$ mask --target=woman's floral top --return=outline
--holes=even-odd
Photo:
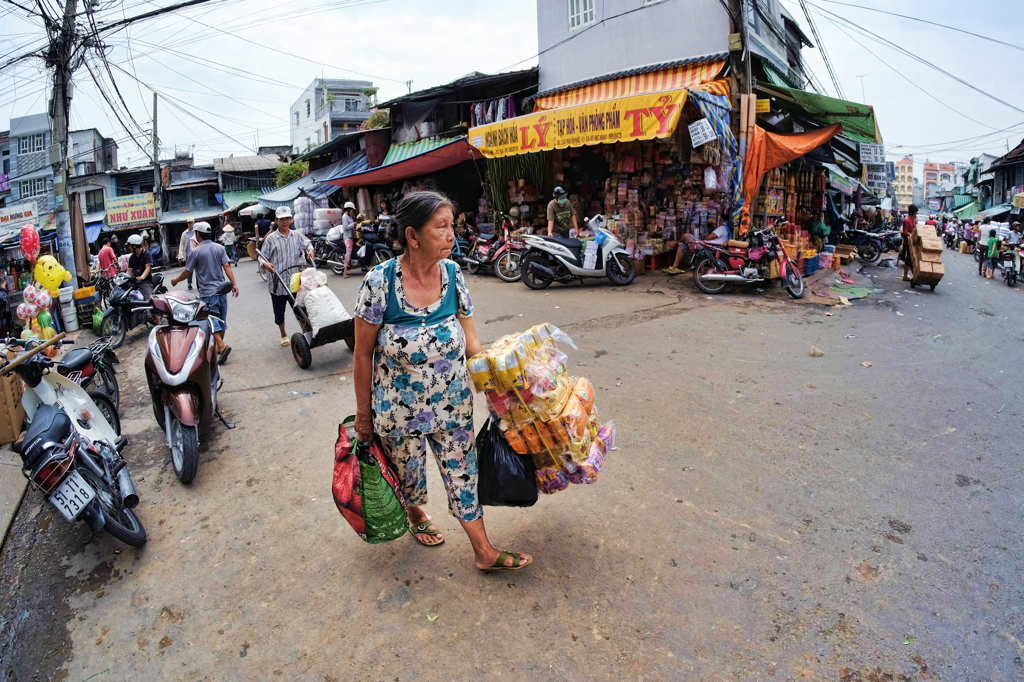
[[[374,325],[380,325],[374,357],[372,381],[372,401],[375,431],[383,437],[394,438],[468,428],[472,434],[473,403],[465,359],[466,341],[459,319],[471,317],[474,311],[471,298],[459,266],[448,260],[441,261],[442,288],[438,301],[424,308],[415,308],[408,303],[402,282],[401,262],[395,259],[373,268],[366,276],[358,294],[355,315]],[[428,323],[428,315],[434,320],[454,284],[457,303],[451,314],[434,324]],[[401,324],[388,324],[389,296],[395,296],[391,310],[401,309]],[[390,277],[389,268],[394,268],[394,278]],[[420,324],[414,324],[412,318],[420,319]]]

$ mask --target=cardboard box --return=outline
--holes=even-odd
[[[644,259],[634,259],[633,261],[635,266],[636,276],[640,276],[646,274],[646,267]]]
[[[972,253],[972,249],[971,245],[966,242],[961,242],[959,249],[960,253],[964,254],[968,254]]]
[[[0,443],[5,444],[14,442],[20,434],[25,421],[25,410],[21,403],[21,399],[24,394],[24,385],[20,377],[13,372],[5,376],[0,376]]]

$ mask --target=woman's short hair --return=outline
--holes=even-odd
[[[411,227],[418,233],[436,212],[443,208],[448,208],[454,215],[456,211],[454,203],[447,196],[435,191],[420,191],[410,193],[404,196],[398,205],[390,230],[390,237],[397,240],[403,248],[407,247],[406,227]]]

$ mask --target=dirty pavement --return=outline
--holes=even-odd
[[[429,512],[448,540],[440,547],[422,547],[409,536],[375,547],[358,540],[331,500],[330,481],[337,424],[354,410],[350,353],[341,343],[313,350],[313,367],[302,371],[278,344],[265,290],[249,261],[238,269],[242,296],[230,302],[224,410],[238,429],[214,428],[191,486],[176,481],[141,375],[145,331],[135,330],[121,351],[122,417],[149,542],[139,551],[61,519],[36,490],[27,491],[0,555],[0,655],[4,680],[550,680],[1014,680],[1024,678],[1020,520],[1022,384],[1022,293],[977,277],[973,259],[952,253],[937,291],[910,290],[894,268],[869,268],[872,295],[830,308],[815,301],[813,284],[804,303],[752,289],[709,298],[694,289],[691,277],[648,273],[623,290],[596,282],[535,292],[488,277],[469,277],[483,342],[548,320],[564,328],[579,346],[569,364],[595,384],[601,416],[618,424],[618,442],[595,486],[574,486],[527,509],[486,508],[486,524],[497,547],[533,553],[535,564],[521,573],[483,574],[474,568],[468,542],[446,511],[439,473],[428,464]],[[350,308],[360,281],[331,276],[330,285]]]

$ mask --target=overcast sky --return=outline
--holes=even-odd
[[[163,150],[193,148],[198,163],[207,163],[216,157],[251,154],[258,138],[260,145],[289,144],[287,110],[314,77],[371,79],[379,88],[382,101],[407,91],[404,81],[412,80],[414,90],[445,83],[472,71],[493,73],[537,64],[536,0],[504,0],[500,3],[463,0],[216,0],[208,4],[141,23],[106,39],[114,79],[141,131],[126,132],[103,99],[84,65],[77,73],[71,128],[94,128],[118,140],[121,165],[142,165],[147,159],[131,139],[149,147],[152,95],[135,77],[193,112],[195,119],[165,103],[160,108],[159,129]],[[1024,138],[1024,95],[1017,85],[1024,51],[968,35],[965,31],[1019,45],[1024,29],[1023,0],[806,0],[846,98],[874,105],[890,159],[914,152],[917,162],[965,160],[983,151],[1001,154]],[[45,72],[35,64],[24,64],[0,77],[0,120],[45,111],[49,91]],[[0,62],[42,43],[40,24],[0,8]],[[101,0],[99,21],[111,21],[170,4],[170,0]],[[804,57],[828,94],[836,95],[819,49],[804,48]],[[1008,107],[892,49],[896,43],[923,60],[1020,109]],[[954,26],[954,31],[851,6],[872,7]],[[101,60],[88,59],[113,101],[117,99]],[[810,36],[811,30],[797,0],[781,0]],[[828,10],[880,36],[882,44],[831,17]],[[989,137],[961,143],[955,141],[984,135]]]

